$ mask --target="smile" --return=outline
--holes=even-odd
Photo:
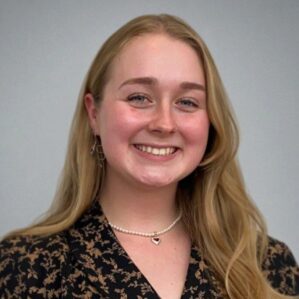
[[[137,149],[143,152],[145,152],[153,155],[160,156],[165,156],[173,154],[173,153],[178,149],[174,147],[170,147],[158,148],[149,146],[141,145],[134,145]]]

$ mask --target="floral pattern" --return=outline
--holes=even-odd
[[[47,298],[51,299],[58,298],[82,298],[86,299],[107,298],[119,298],[156,299],[160,297],[144,276],[138,269],[121,246],[102,211],[100,205],[96,202],[71,228],[63,232],[46,237],[20,236],[5,240],[0,243],[0,298]],[[282,293],[292,295],[299,295],[299,269],[291,252],[285,244],[270,237],[268,253],[263,265],[263,270],[271,285]],[[191,251],[190,262],[183,292],[181,298],[185,299],[198,298],[207,298],[212,299],[225,298],[225,291],[215,277],[200,253],[199,248],[193,245]]]

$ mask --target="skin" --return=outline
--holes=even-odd
[[[178,213],[175,203],[175,194],[178,182],[192,172],[199,164],[204,154],[208,140],[209,122],[206,106],[205,79],[202,65],[195,51],[187,44],[163,34],[147,34],[135,38],[128,43],[113,61],[108,82],[104,90],[103,101],[97,107],[91,94],[85,95],[85,102],[91,127],[96,135],[100,136],[107,163],[107,174],[101,200],[101,204],[107,218],[115,224],[128,229],[148,232],[160,230],[168,226],[176,217]],[[179,298],[182,290],[189,262],[190,248],[190,240],[182,224],[178,224],[172,231],[163,236],[163,242],[157,247],[144,238],[116,233],[120,242],[132,259],[163,298]],[[144,260],[145,251],[148,258]],[[160,270],[157,274],[157,266]]]

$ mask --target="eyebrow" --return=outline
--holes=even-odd
[[[158,84],[158,80],[156,78],[152,77],[135,77],[137,78],[132,78],[125,81],[120,85],[119,89],[123,87],[125,85],[135,84],[150,85],[154,85]],[[192,89],[205,91],[205,89],[204,85],[198,83],[185,81],[180,84],[180,88],[186,90],[192,90]]]

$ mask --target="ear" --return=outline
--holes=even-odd
[[[93,96],[91,93],[87,93],[84,97],[84,102],[85,106],[88,116],[90,126],[92,130],[95,135],[99,135],[98,128],[99,125],[97,119],[98,121],[98,109]]]

